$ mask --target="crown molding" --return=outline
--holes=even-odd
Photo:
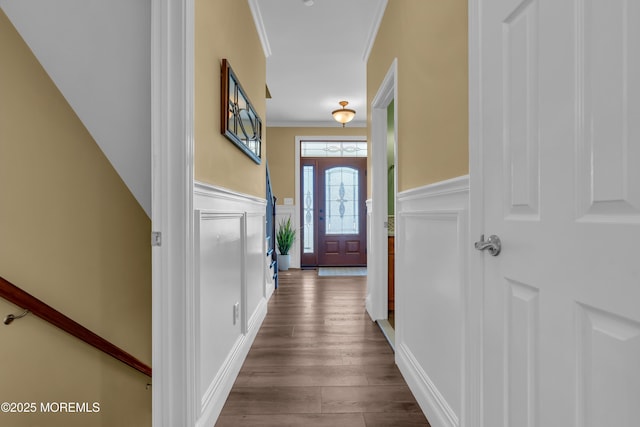
[[[367,39],[367,42],[363,54],[363,60],[366,64],[372,49],[375,42],[376,37],[387,6],[388,0],[381,0],[378,4]]]
[[[271,50],[266,30],[258,2],[258,0],[248,0],[249,5],[254,21],[255,26],[260,40],[261,42],[265,58],[271,57]]]

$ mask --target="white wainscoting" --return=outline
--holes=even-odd
[[[467,275],[469,186],[468,175],[458,178],[399,193],[397,199],[395,232],[396,240],[396,362],[433,427],[451,427],[464,426],[468,403],[478,396],[471,385],[476,383],[472,377],[480,374],[468,360],[477,348],[469,332],[468,300],[469,296]]]
[[[197,426],[209,426],[214,425],[267,311],[267,279],[265,275],[265,218],[266,204],[265,200],[196,182],[194,189],[194,288],[191,294],[193,311],[190,315],[191,334],[194,345],[192,357],[192,373],[195,379],[196,413]],[[236,303],[239,308],[237,319],[234,310]]]
[[[281,221],[285,220],[290,217],[294,227],[299,223],[295,219],[296,205],[276,205],[276,232],[277,234],[278,225]],[[299,228],[294,243],[290,251],[290,268],[300,268],[300,247],[299,245],[301,233],[300,233]]]

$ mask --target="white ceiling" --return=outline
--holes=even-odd
[[[268,126],[341,126],[331,117],[331,111],[340,108],[338,101],[345,100],[349,102],[348,108],[356,109],[356,118],[346,126],[355,127],[366,127],[366,61],[386,5],[387,0],[314,0],[313,6],[306,6],[302,0],[249,0],[257,27],[267,58],[267,82],[272,98],[267,100],[267,114],[266,121]]]

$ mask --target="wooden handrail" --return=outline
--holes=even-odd
[[[26,310],[77,338],[94,347],[150,377],[152,376],[152,371],[151,367],[145,364],[130,354],[66,316],[40,300],[21,289],[0,276],[0,296]]]

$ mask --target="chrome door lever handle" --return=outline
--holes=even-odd
[[[474,248],[481,251],[488,250],[489,254],[493,256],[498,256],[501,251],[501,242],[499,237],[495,235],[491,235],[485,242],[484,235],[482,235],[480,241],[475,242]]]

